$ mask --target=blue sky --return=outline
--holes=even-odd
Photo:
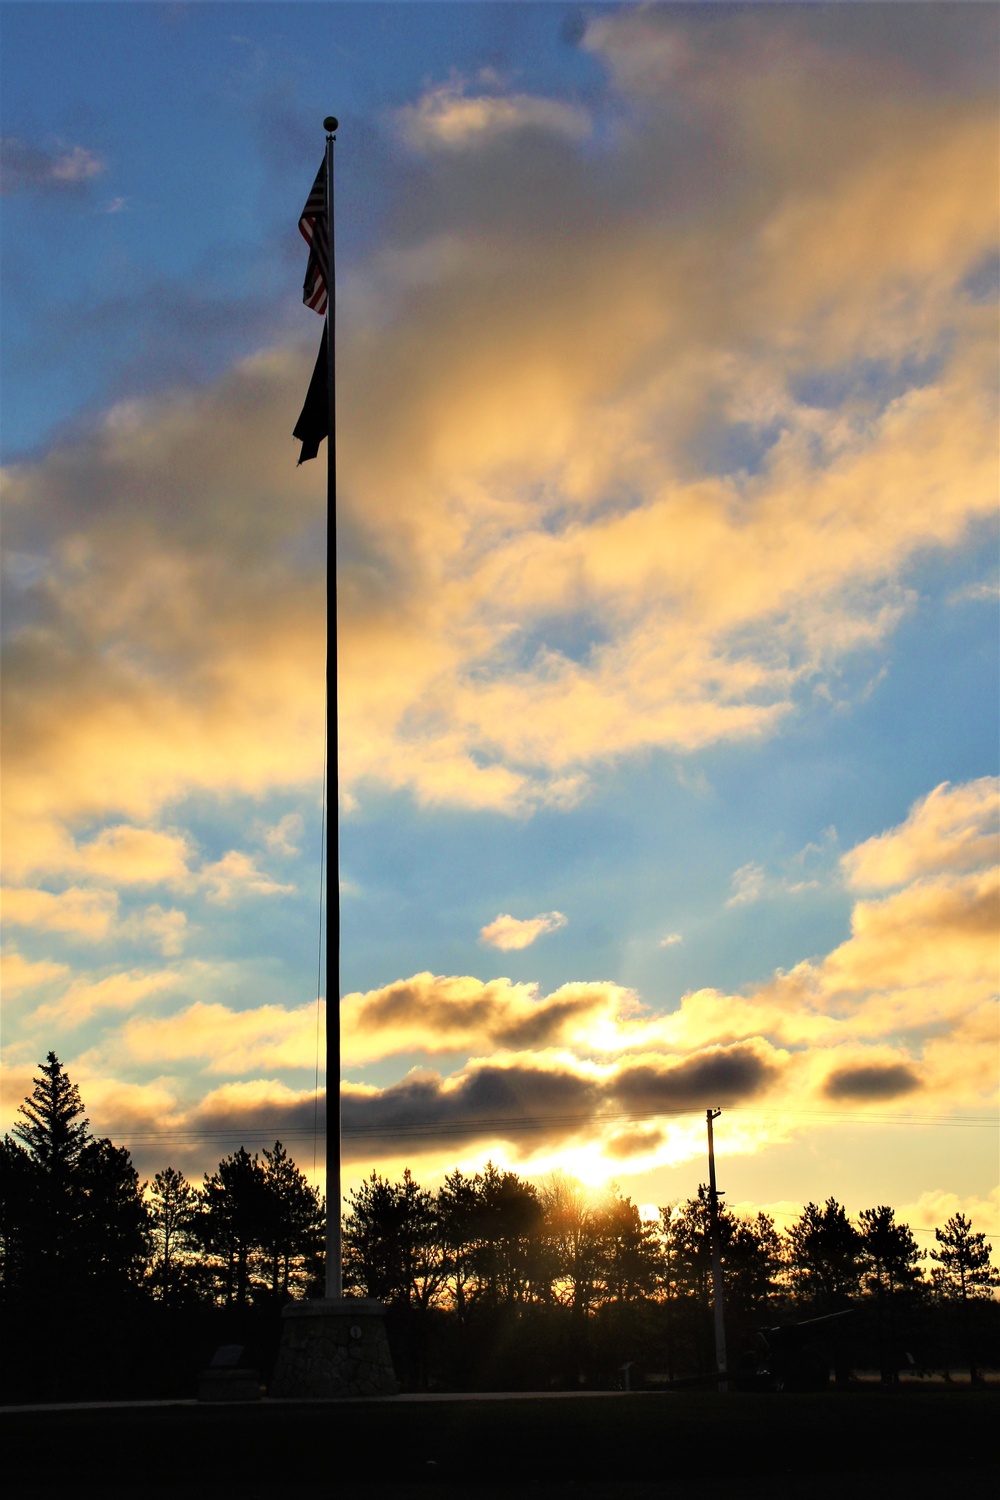
[[[321,327],[299,298],[306,257],[296,221],[323,151],[322,117],[337,112],[342,854],[345,1117],[370,1133],[350,1152],[349,1175],[410,1165],[424,1181],[491,1156],[536,1176],[558,1165],[652,1203],[693,1192],[702,1175],[703,1108],[722,1103],[729,1199],[791,1211],[808,1196],[895,1203],[926,1229],[959,1206],[996,1229],[995,1102],[997,659],[996,518],[996,11],[971,5],[3,4],[3,91],[4,818],[5,1124],[49,1047],[80,1081],[93,1123],[131,1146],[146,1173],[172,1162],[197,1176],[227,1145],[281,1135],[311,1165],[322,743],[324,461],[295,469],[294,425]]]

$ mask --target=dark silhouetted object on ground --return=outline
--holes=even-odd
[[[243,1364],[244,1347],[240,1345],[224,1345],[217,1349],[208,1367],[200,1373],[198,1391],[198,1401],[212,1403],[229,1402],[259,1401],[263,1393],[260,1375],[256,1370]]]

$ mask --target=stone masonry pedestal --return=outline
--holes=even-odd
[[[269,1395],[278,1398],[358,1397],[396,1394],[398,1389],[387,1338],[382,1304],[372,1299],[344,1298],[294,1302],[284,1307],[281,1342]]]

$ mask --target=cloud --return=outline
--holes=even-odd
[[[135,1010],[152,996],[160,996],[176,988],[181,982],[181,975],[172,970],[150,971],[137,969],[113,973],[100,980],[75,978],[58,1000],[44,1004],[35,1010],[31,1018],[32,1029],[78,1026],[100,1014]]]
[[[8,945],[0,953],[0,989],[9,999],[28,991],[66,978],[70,972],[67,965],[46,960],[30,961]]]
[[[995,1188],[985,1199],[974,1195],[964,1196],[942,1189],[931,1189],[923,1192],[914,1203],[903,1206],[898,1212],[898,1221],[925,1228],[943,1227],[949,1218],[960,1212],[971,1219],[975,1228],[996,1235],[1000,1230],[1000,1188]]]
[[[523,949],[535,942],[538,937],[567,925],[568,919],[564,914],[554,911],[528,919],[517,919],[507,914],[499,914],[495,920],[480,930],[480,940],[490,946],[506,951]]]
[[[779,1067],[769,1048],[760,1041],[739,1044],[730,1048],[713,1048],[668,1067],[646,1064],[624,1065],[609,1085],[612,1095],[631,1108],[641,1108],[651,1113],[725,1103],[732,1104],[750,1099],[764,1092],[779,1076]]]
[[[732,877],[733,894],[726,903],[729,906],[755,903],[764,892],[766,873],[762,865],[750,861],[735,871]]]
[[[519,812],[577,801],[609,762],[657,748],[677,753],[771,735],[883,646],[915,601],[906,574],[914,559],[958,546],[995,507],[995,420],[982,394],[993,367],[993,315],[959,290],[996,235],[994,102],[973,92],[958,106],[922,83],[888,74],[879,90],[781,18],[763,39],[735,15],[708,29],[646,11],[594,19],[584,42],[612,79],[605,103],[617,122],[595,144],[570,130],[508,130],[498,119],[555,118],[494,83],[425,97],[432,132],[449,119],[465,145],[412,164],[414,192],[399,204],[392,237],[345,284],[340,612],[341,782],[355,801],[372,788],[408,789],[420,802]],[[322,774],[324,620],[321,486],[292,464],[290,439],[310,354],[276,348],[242,363],[214,384],[117,406],[91,431],[5,473],[7,545],[46,564],[21,578],[18,595],[33,611],[5,646],[5,849],[23,878],[57,860],[68,833],[97,822],[143,823],[183,796],[316,787]],[[719,160],[720,121],[741,146],[739,163]],[[656,76],[678,76],[669,107]]]
[[[295,889],[294,885],[277,882],[260,870],[251,856],[241,851],[231,850],[219,860],[203,868],[200,877],[206,888],[208,900],[222,904],[229,904],[248,896],[265,896],[292,893]]]
[[[920,1087],[920,1081],[912,1069],[905,1065],[873,1065],[843,1068],[830,1073],[824,1086],[826,1096],[835,1100],[856,1100],[870,1102],[893,1099],[912,1092]]]
[[[348,1154],[355,1157],[371,1150],[366,1137],[405,1136],[405,1149],[418,1153],[435,1147],[435,1142],[445,1133],[453,1146],[477,1140],[551,1140],[580,1134],[590,1122],[601,1093],[592,1081],[570,1070],[513,1064],[502,1068],[483,1063],[445,1080],[435,1075],[412,1075],[380,1091],[348,1085],[342,1096],[343,1121]]]
[[[120,925],[120,935],[134,941],[150,943],[165,957],[175,957],[182,953],[188,936],[188,924],[186,914],[178,909],[166,910],[158,905],[152,905],[143,911],[135,913]]]
[[[804,878],[803,866],[815,867],[817,859],[822,859],[827,851],[823,846],[809,844],[792,860],[793,874],[778,876],[770,875],[762,864],[751,861],[737,869],[731,877],[733,893],[726,901],[727,908],[754,904],[760,900],[789,895],[797,895],[818,889],[821,885],[818,878]],[[830,843],[829,832],[825,842]]]
[[[848,884],[855,889],[897,887],[928,871],[972,869],[994,860],[1000,852],[1000,778],[984,777],[955,788],[945,781],[913,805],[904,823],[858,845],[844,856],[841,862]]]
[[[191,1130],[213,1134],[230,1132],[236,1141],[270,1136],[274,1139],[308,1133],[316,1118],[316,1093],[312,1090],[296,1090],[278,1081],[270,1079],[255,1079],[225,1084],[206,1095],[186,1117],[185,1124]],[[319,1115],[319,1130],[325,1131],[325,1116]]]
[[[252,791],[320,782],[322,770],[325,619],[321,504],[289,462],[290,449],[277,439],[288,414],[260,422],[262,404],[272,411],[276,388],[292,406],[294,356],[260,358],[227,378],[206,400],[191,393],[113,410],[93,433],[35,463],[6,472],[5,542],[15,530],[31,533],[48,562],[32,583],[33,623],[9,633],[4,649],[5,769],[4,851],[9,866],[22,872],[64,868],[77,828],[106,820],[123,829],[149,821],[165,804],[192,791]],[[89,853],[96,859],[124,858],[126,834],[106,834]],[[265,434],[256,453],[246,427]],[[169,860],[168,835],[160,835],[159,855]],[[177,873],[185,851],[176,845]]]
[[[301,814],[294,812],[285,815],[273,826],[262,828],[261,833],[264,842],[270,852],[285,857],[292,857],[301,852],[298,841],[301,837],[305,823]]]
[[[673,932],[668,934],[658,942],[661,948],[667,948],[681,944],[683,941],[683,935],[679,932]]]
[[[924,873],[880,900],[856,902],[850,937],[819,959],[807,960],[738,995],[703,989],[688,993],[672,1011],[658,1012],[620,985],[572,982],[544,995],[536,984],[424,973],[341,999],[340,1022],[344,1065],[351,1070],[396,1057],[443,1054],[481,1058],[431,1087],[428,1072],[410,1076],[406,1091],[388,1097],[428,1102],[428,1120],[470,1118],[457,1108],[484,1056],[494,1068],[572,1075],[603,1110],[646,1115],[765,1100],[780,1114],[785,1104],[887,1106],[920,1090],[922,1110],[956,1111],[987,1103],[995,1095],[996,870],[950,873],[951,843],[937,844],[943,869]],[[131,1016],[107,1057],[114,1066],[147,1066],[158,1059],[231,1076],[311,1069],[315,1064],[316,1006],[249,1005],[242,1010],[200,1001],[170,1014]],[[668,1131],[661,1150],[674,1154],[680,1147]],[[354,1086],[369,1100],[379,1093],[360,1083]],[[747,1149],[761,1137],[749,1130]]]
[[[997,603],[1000,599],[1000,582],[986,582],[970,583],[955,591],[949,596],[947,601],[949,605],[956,605],[973,602]]]
[[[416,149],[457,151],[481,147],[485,141],[530,130],[578,141],[590,133],[590,121],[584,109],[548,98],[521,94],[468,94],[464,82],[453,82],[428,90],[416,104],[404,107],[397,113],[398,126],[404,140]]]
[[[75,867],[120,884],[155,884],[184,885],[190,883],[189,863],[194,853],[192,839],[184,832],[170,832],[119,825],[103,829],[93,840],[77,846]]]
[[[26,887],[5,887],[0,895],[5,924],[71,935],[89,942],[100,942],[109,937],[114,927],[118,909],[118,893],[101,889],[90,889],[74,886],[57,893]]]
[[[315,1002],[291,1009],[269,1003],[238,1012],[219,1003],[198,1001],[168,1016],[136,1016],[126,1023],[115,1043],[116,1056],[132,1064],[197,1062],[205,1072],[238,1075],[261,1070],[312,1069],[316,1059],[317,1018]]]
[[[510,1059],[501,1064],[473,1061],[458,1073],[443,1079],[438,1074],[415,1072],[383,1090],[348,1084],[343,1095],[343,1121],[350,1156],[371,1152],[370,1138],[400,1138],[404,1150],[417,1153],[439,1150],[440,1137],[446,1136],[452,1149],[474,1142],[504,1141],[524,1160],[574,1140],[610,1142],[610,1156],[620,1162],[626,1154],[623,1141],[630,1136],[639,1153],[647,1155],[672,1141],[667,1132],[648,1125],[623,1133],[620,1123],[623,1111],[649,1117],[704,1107],[706,1099],[725,1099],[728,1104],[755,1097],[780,1076],[781,1060],[760,1044],[729,1049],[715,1049],[672,1066],[646,1065],[596,1072],[555,1058],[535,1060]]]
[[[1000,886],[996,869],[959,876],[940,875],[935,879],[922,879],[880,901],[858,901],[851,915],[852,937],[825,958],[821,969],[823,987],[829,995],[901,988],[936,981],[995,981],[997,909]]]
[[[340,1007],[345,1056],[354,1063],[405,1052],[476,1051],[486,1048],[535,1049],[569,1044],[582,1035],[592,1044],[608,1028],[614,1031],[618,1017],[627,1014],[636,1001],[629,991],[610,983],[568,983],[547,996],[539,996],[538,985],[499,979],[484,983],[472,977],[444,977],[423,973],[370,992],[345,996]]]
[[[367,1137],[405,1137],[405,1148],[415,1153],[435,1150],[442,1134],[455,1146],[477,1141],[505,1141],[524,1157],[566,1141],[598,1135],[615,1141],[611,1155],[622,1158],[621,1111],[651,1115],[701,1107],[706,1099],[726,1097],[727,1103],[755,1096],[780,1072],[777,1063],[763,1056],[761,1048],[714,1049],[671,1067],[643,1065],[599,1074],[563,1062],[511,1060],[499,1065],[474,1060],[459,1073],[444,1079],[432,1073],[414,1073],[382,1090],[349,1084],[343,1094],[343,1121],[351,1155],[364,1153]],[[652,1149],[654,1131],[648,1127],[636,1137],[644,1154]]]
[[[117,892],[103,888],[74,886],[57,893],[35,888],[5,888],[0,894],[4,920],[8,925],[68,936],[85,942],[106,944],[123,940],[135,943],[150,943],[166,956],[175,956],[183,950],[188,918],[178,909],[167,910],[157,904],[133,912],[124,919],[119,919],[119,898]]]
[[[0,180],[4,196],[20,192],[37,193],[61,193],[80,189],[106,170],[106,163],[92,151],[80,145],[61,144],[53,149],[45,149],[15,137],[7,136],[0,139]]]

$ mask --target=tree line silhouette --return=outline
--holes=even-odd
[[[0,1300],[10,1351],[1,1393],[6,1400],[189,1393],[197,1371],[220,1342],[242,1342],[265,1371],[276,1353],[281,1308],[290,1297],[322,1295],[324,1203],[279,1141],[259,1156],[240,1147],[195,1185],[170,1166],[142,1184],[126,1150],[91,1134],[78,1089],[51,1051],[11,1132],[0,1144]],[[535,1184],[490,1163],[475,1175],[454,1170],[433,1193],[406,1172],[394,1183],[374,1173],[350,1196],[344,1223],[345,1286],[383,1301],[398,1375],[410,1387],[488,1388],[607,1387],[629,1370],[629,1384],[703,1382],[714,1369],[708,1189],[646,1220],[615,1184],[595,1195],[559,1171]],[[855,1221],[831,1198],[808,1205],[784,1232],[766,1212],[744,1217],[720,1205],[719,1218],[730,1370],[752,1372],[761,1330],[849,1311],[832,1324],[823,1355],[844,1379],[852,1368],[876,1368],[890,1385],[902,1368],[967,1367],[973,1380],[998,1357],[1000,1275],[991,1263],[986,1238],[960,1213],[936,1230],[929,1256],[885,1204],[862,1211]]]

